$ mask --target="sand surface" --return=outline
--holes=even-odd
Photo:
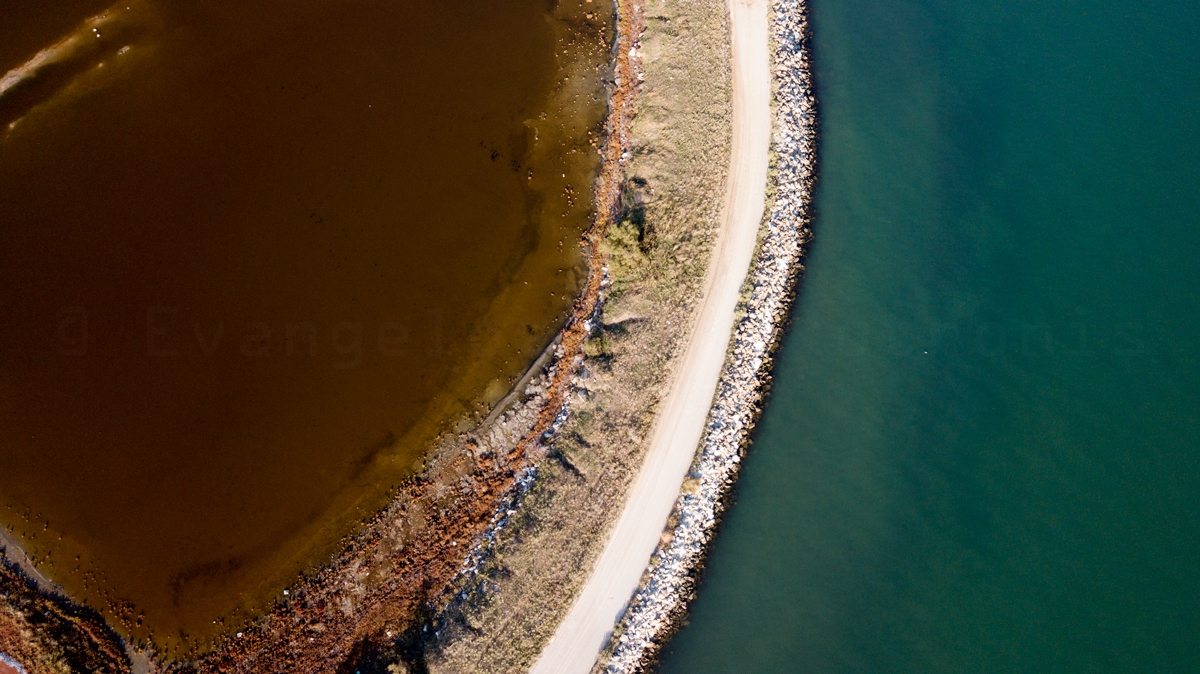
[[[766,0],[730,0],[734,100],[732,154],[725,210],[695,325],[653,430],[646,458],[621,515],[588,582],[531,671],[537,674],[584,674],[590,671],[635,589],[660,538],[698,444],[727,351],[739,293],[750,264],[764,207],[771,120],[767,9]]]

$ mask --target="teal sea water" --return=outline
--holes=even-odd
[[[777,366],[776,386],[686,627],[665,649],[662,672],[1200,672],[1200,97],[1200,5],[1174,1],[811,0],[822,117],[822,174],[817,199],[816,243],[793,324]]]

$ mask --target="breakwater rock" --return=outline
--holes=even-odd
[[[684,614],[688,600],[694,595],[694,576],[715,533],[715,526],[736,478],[744,452],[770,382],[771,358],[781,339],[810,237],[811,201],[816,172],[816,104],[812,83],[811,45],[806,5],[803,0],[773,0],[770,27],[775,98],[774,139],[774,200],[747,283],[749,295],[743,303],[697,457],[671,518],[673,525],[655,555],[610,644],[608,659],[597,666],[611,674],[644,671]]]

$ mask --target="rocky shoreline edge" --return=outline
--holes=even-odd
[[[668,523],[668,529],[620,623],[596,669],[612,674],[642,672],[653,666],[663,644],[680,625],[695,591],[696,579],[738,474],[741,463],[770,386],[772,358],[782,339],[811,236],[812,198],[816,175],[817,111],[812,79],[811,41],[806,0],[772,0],[770,20],[774,115],[772,171],[774,198],[745,289],[734,333],[696,459]]]

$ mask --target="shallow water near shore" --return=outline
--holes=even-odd
[[[1200,665],[1200,438],[1196,410],[1200,408],[1200,287],[1196,252],[1200,249],[1200,44],[1200,9],[1181,3],[1115,3],[811,0],[822,130],[815,244],[794,320],[777,365],[772,395],[686,626],[665,648],[662,672],[1195,671]]]
[[[419,468],[427,444],[446,423],[495,402],[559,328],[582,280],[578,239],[590,222],[612,17],[611,4],[598,0],[421,3],[324,1],[247,3],[133,0],[113,6],[65,0],[4,10],[0,38],[0,179],[0,524],[15,532],[43,572],[137,639],[150,638],[173,654],[204,646],[276,599],[301,571],[325,560],[358,521],[382,507],[394,487]]]

